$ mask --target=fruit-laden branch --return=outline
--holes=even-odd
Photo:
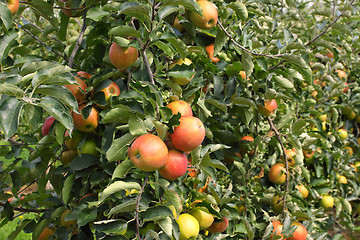
[[[52,52],[64,59],[64,60],[69,61],[66,57],[58,52],[59,51],[54,50],[49,46],[42,41],[36,36],[34,35],[28,30],[24,28],[20,28],[28,34],[38,42],[42,45],[49,49],[51,49],[51,53]],[[21,25],[16,20],[12,20],[16,23],[14,24]]]
[[[274,125],[273,122],[270,117],[267,117],[267,119],[270,125],[270,127],[274,132],[277,139],[281,146],[282,152],[285,160],[286,178],[284,198],[283,199],[283,214],[285,214],[286,206],[286,200],[288,192],[289,186],[289,180],[290,176],[289,173],[289,169],[287,157],[285,150],[284,144],[280,136],[280,134]]]
[[[81,30],[75,46],[72,52],[69,60],[69,64],[68,64],[70,68],[72,68],[74,61],[74,59],[82,41],[84,36],[85,31],[87,26],[86,25],[86,19],[87,9],[85,9],[83,13],[83,22]]]
[[[34,212],[35,213],[40,213],[48,211],[50,209],[31,209],[19,207],[13,207],[15,208],[11,208],[15,211],[26,213]],[[5,206],[5,204],[0,202],[0,206],[3,207]]]
[[[138,196],[137,198],[136,207],[135,218],[136,222],[137,238],[140,240],[142,240],[140,234],[140,229],[139,214],[140,202],[142,194],[146,185],[148,181],[148,177],[149,173],[147,173],[144,181]]]
[[[284,56],[283,54],[272,55],[268,54],[263,54],[254,52],[248,49],[241,45],[233,39],[231,35],[227,32],[223,25],[221,24],[220,19],[219,19],[217,23],[225,34],[226,34],[233,43],[238,47],[244,51],[255,56],[259,56],[273,58],[280,58]]]

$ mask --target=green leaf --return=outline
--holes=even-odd
[[[242,56],[241,61],[244,68],[244,70],[246,73],[247,79],[252,74],[254,67],[253,61],[253,57],[248,53],[244,51],[242,51]]]
[[[106,154],[106,156],[109,162],[116,161],[124,160],[128,149],[128,146],[134,138],[134,136],[129,133],[126,133],[126,134],[119,138],[114,140],[112,143],[111,147],[109,149]]]
[[[12,20],[12,16],[11,12],[7,6],[2,2],[0,4],[0,18],[2,23],[5,28],[6,31],[11,28],[13,24]],[[0,49],[4,49],[6,48],[2,48]]]
[[[162,20],[171,14],[178,11],[180,7],[172,5],[167,5],[169,6],[165,6],[161,7],[159,11],[158,12],[158,16],[160,21]]]
[[[141,187],[137,182],[131,182],[117,181],[112,183],[107,187],[99,194],[99,202],[103,202],[106,198],[113,194],[114,194],[123,190],[128,190],[130,191],[134,189],[140,191]]]
[[[137,199],[131,199],[118,205],[110,209],[111,210],[107,213],[104,214],[107,216],[111,216],[115,214],[130,212],[134,211],[136,208],[137,203]]]
[[[24,96],[24,91],[18,87],[16,85],[5,82],[0,84],[0,94],[6,95],[13,96],[21,98]]]
[[[86,13],[86,17],[95,21],[95,22],[99,21],[104,17],[109,15],[110,13],[110,12],[102,10],[101,7],[98,6],[90,8],[90,10]]]
[[[185,7],[187,9],[196,13],[200,14],[202,13],[202,9],[201,8],[196,2],[197,1],[191,0],[164,0],[162,6],[171,5],[181,5]]]
[[[169,39],[164,39],[169,42],[173,45],[176,50],[180,55],[182,59],[185,59],[188,53],[187,47],[186,45],[181,39],[177,38],[167,38]]]
[[[102,221],[94,222],[95,229],[99,232],[103,232],[106,234],[116,234],[122,232],[126,232],[127,228],[127,223],[125,220],[119,219],[115,220],[111,219],[113,220],[106,220]]]
[[[227,42],[228,41],[228,37],[225,33],[224,31],[217,31],[217,32],[214,45],[214,56],[222,49]]]
[[[141,212],[141,216],[144,222],[153,221],[157,221],[167,218],[165,217],[169,217],[173,216],[173,214],[171,210],[168,207],[159,205],[161,206],[149,207],[145,212]]]
[[[173,227],[172,220],[170,217],[167,217],[158,221],[157,222],[160,227],[168,236],[172,236]]]
[[[295,90],[293,83],[289,80],[288,79],[281,76],[275,76],[274,79],[275,84],[284,89],[291,90]]]
[[[79,112],[78,108],[78,104],[76,99],[75,97],[66,87],[57,85],[42,85],[37,88],[36,88],[35,92],[60,99],[64,104],[68,106],[76,112],[78,113]]]
[[[58,22],[56,17],[54,17],[54,14],[52,6],[50,3],[40,0],[32,0],[26,3],[29,5],[35,13],[36,13],[40,15],[47,20],[55,27],[59,26],[58,25]]]
[[[20,111],[23,104],[19,101],[16,99],[12,97],[8,97],[5,101],[1,103],[0,108],[0,122],[1,128],[4,132],[5,134],[5,138],[8,139],[13,136],[16,132],[18,128],[18,125],[20,117]]]
[[[229,7],[234,10],[237,15],[239,16],[242,21],[245,21],[248,17],[248,12],[246,7],[244,3],[237,2],[233,2],[229,4]]]
[[[169,46],[163,42],[159,40],[152,43],[152,45],[154,45],[158,47],[159,49],[163,50],[165,54],[171,58],[175,57],[174,56],[174,53],[173,52]]]
[[[237,105],[246,106],[252,107],[253,109],[257,109],[257,107],[254,101],[251,100],[243,97],[237,97],[233,99],[232,98],[232,103]]]
[[[91,208],[86,208],[84,209],[83,209],[79,212],[77,220],[77,223],[79,227],[85,226],[86,224],[90,222],[94,222],[97,216],[97,210],[96,208],[90,209]]]
[[[99,164],[99,159],[98,157],[91,154],[80,154],[73,159],[70,165],[73,170],[77,171],[89,168],[90,167]]]
[[[134,114],[134,115],[131,116],[128,123],[129,127],[129,131],[131,135],[136,136],[138,136],[143,135],[147,133],[147,129],[145,125],[143,120],[138,117],[138,116]]]
[[[113,108],[108,112],[106,114],[103,118],[102,121],[102,123],[106,124],[107,123],[111,123],[115,122],[120,123],[126,123],[130,120],[129,119],[133,112],[129,106],[123,105],[115,105],[117,106]]]
[[[7,57],[10,50],[12,46],[12,44],[15,38],[18,36],[16,31],[14,30],[10,30],[8,34],[4,34],[0,39],[0,50],[1,48],[0,55],[0,64],[3,60],[3,58]]]
[[[16,238],[19,234],[29,223],[33,221],[33,219],[25,219],[18,223],[14,231],[12,231],[10,235],[8,235],[6,239],[8,240],[12,240],[16,239]]]
[[[305,130],[306,122],[304,119],[300,119],[296,121],[293,126],[292,130],[293,134],[298,135],[299,135]]]
[[[124,178],[125,176],[132,167],[134,167],[134,165],[130,159],[126,159],[120,163],[115,169],[112,175],[112,180],[116,179],[117,178]]]
[[[72,69],[66,66],[58,65],[54,65],[49,67],[40,69],[37,73],[33,78],[32,82],[32,86],[35,88],[42,84],[62,84],[67,83],[67,79],[62,76],[58,76],[64,74],[69,73]],[[73,81],[75,82],[75,80],[73,77]]]
[[[69,110],[67,109],[65,105],[57,99],[56,99],[52,97],[46,97],[42,98],[39,104],[39,106],[43,108],[46,111],[58,121],[67,129],[70,131],[74,128],[74,125],[72,117]]]
[[[37,129],[39,124],[43,122],[42,116],[43,112],[41,107],[35,106],[31,104],[24,104],[23,109],[24,117],[27,123],[27,124],[30,128],[33,131]]]
[[[164,140],[167,136],[167,133],[169,129],[168,126],[159,121],[153,121],[154,124],[156,129],[157,135],[158,136],[162,139]]]
[[[70,199],[71,195],[72,188],[75,178],[75,174],[71,174],[71,175],[67,177],[63,185],[62,192],[62,198],[63,202],[67,205]]]
[[[113,28],[109,31],[109,35],[117,36],[119,37],[134,36],[139,38],[141,37],[141,33],[133,28],[129,26],[125,25],[121,25]]]
[[[293,64],[293,66],[297,68],[297,69],[304,77],[308,82],[311,82],[312,78],[312,71],[310,67],[309,67],[301,56],[295,55],[285,55],[281,58],[283,58],[283,60],[287,61],[292,64]]]
[[[132,5],[127,3],[125,3],[121,5],[121,8],[119,14],[124,14],[128,15],[132,17],[136,17],[138,19],[143,22],[148,21],[146,22],[150,22],[150,9],[148,5],[143,5],[132,3]]]

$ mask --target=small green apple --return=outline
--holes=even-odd
[[[208,209],[205,207],[197,207],[191,211],[190,214],[194,217],[196,218],[199,223],[200,227],[200,229],[206,229],[211,226],[214,221],[214,216],[210,214]]]
[[[96,142],[94,140],[90,139],[91,140],[86,140],[78,151],[79,154],[90,154],[95,156],[99,156],[99,151],[98,153]]]

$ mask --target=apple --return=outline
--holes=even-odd
[[[214,55],[214,45],[213,43],[208,45],[205,48],[205,50],[208,56],[211,60],[214,63],[218,62],[221,60],[217,57],[212,56]]]
[[[318,119],[323,122],[325,122],[327,118],[327,115],[325,114],[323,114],[319,116]]]
[[[246,78],[246,72],[244,71],[240,71],[239,74],[244,81]]]
[[[79,107],[80,114],[73,112],[72,111],[72,115],[74,122],[74,124],[77,129],[82,132],[90,132],[94,131],[97,127],[98,126],[100,117],[99,114],[98,110],[93,106],[91,106],[91,111],[88,117],[85,120],[81,113],[81,109],[85,107],[87,105],[85,104],[84,104],[80,106]]]
[[[168,158],[168,149],[166,145],[161,138],[155,135],[151,134],[146,134],[139,137],[133,142],[128,150],[128,155],[130,159],[138,169],[148,172],[157,170],[164,166]]]
[[[270,240],[274,239],[273,238],[274,233],[275,235],[283,237],[282,236],[281,234],[283,226],[280,221],[273,221],[272,223],[274,230],[273,228],[273,233],[271,234],[270,239]]]
[[[84,142],[80,149],[78,149],[78,154],[90,154],[95,156],[99,156],[99,153],[97,149],[97,145],[95,141],[95,140],[89,139]]]
[[[50,129],[52,125],[55,120],[55,118],[51,116],[45,119],[44,124],[43,123],[41,130],[43,136],[45,136],[49,134]]]
[[[85,7],[84,4],[81,8],[81,6],[72,6],[72,0],[59,0],[64,3],[64,7],[62,7],[62,12],[69,17],[78,17],[82,15],[84,11],[84,9],[81,9]]]
[[[104,94],[105,95],[105,99],[108,103],[110,101],[110,97],[113,96],[119,96],[121,91],[120,90],[119,86],[114,82],[111,83],[105,88],[101,90]]]
[[[91,75],[88,73],[84,71],[78,71],[77,74],[78,77],[89,79],[91,78]]]
[[[334,58],[334,54],[328,49],[327,48],[327,53],[325,55],[329,58]]]
[[[337,179],[340,184],[347,184],[348,182],[346,177],[342,175],[337,175]]]
[[[13,16],[14,15],[17,13],[17,12],[19,8],[19,0],[7,0],[8,3],[7,6],[11,12]]]
[[[219,221],[214,221],[208,229],[209,232],[212,233],[221,233],[225,231],[227,229],[229,221],[228,218],[224,217]]]
[[[71,138],[68,138],[69,136],[69,132],[67,131],[65,131],[64,137],[65,137],[69,139],[65,140],[65,144],[68,149],[75,150],[77,149],[78,145],[83,138],[83,133],[78,130],[74,130]]]
[[[338,69],[334,71],[337,73],[337,74],[339,78],[346,78],[347,76],[346,72],[342,70]]]
[[[348,118],[350,120],[354,120],[356,118],[356,114],[353,110],[353,109],[348,106],[347,106],[343,108],[342,109],[342,114]]]
[[[344,83],[346,87],[342,90],[342,92],[347,93],[348,89],[349,91],[348,83],[346,82]]]
[[[60,219],[60,223],[63,227],[64,226],[68,228],[70,228],[75,225],[76,225],[77,221],[75,220],[65,220],[65,218],[70,212],[71,214],[71,210],[70,209],[66,209],[61,215]]]
[[[263,107],[262,105],[257,105],[258,111],[262,116],[270,116],[274,113],[277,108],[277,103],[275,99],[270,99],[272,100],[266,100],[265,99]]]
[[[190,12],[189,15],[189,19],[193,24],[195,26],[201,29],[210,29],[214,27],[217,23],[218,19],[218,12],[216,6],[212,3],[206,0],[199,0],[197,3],[199,4],[202,10],[202,12],[203,16],[200,15],[194,12]]]
[[[180,113],[181,115],[181,117],[191,117],[193,116],[193,112],[190,105],[186,102],[182,100],[176,100],[178,101],[174,101],[166,105],[166,107],[172,110],[173,115]]]
[[[87,84],[81,79],[77,77],[75,77],[76,80],[78,84],[69,84],[64,86],[69,89],[75,97],[77,101],[85,100],[86,98],[86,92]]]
[[[51,237],[50,236],[54,235],[55,232],[54,229],[47,227],[45,227],[41,233],[38,238],[38,240],[47,240]]]
[[[182,213],[184,214],[180,214],[177,220],[177,224],[178,222],[180,232],[179,239],[180,240],[194,239],[198,236],[200,229],[199,223],[196,218],[191,215],[187,213]]]
[[[339,137],[344,140],[345,139],[346,139],[348,135],[347,130],[343,129],[338,129],[340,130],[337,130]]]
[[[172,181],[186,174],[188,166],[188,160],[186,154],[175,149],[171,149],[169,150],[168,151],[168,156],[165,165],[161,167],[158,171],[161,176],[166,179],[170,181]]]
[[[246,154],[249,150],[250,146],[249,148],[249,142],[253,143],[254,142],[254,138],[250,136],[245,136],[240,139],[240,148],[241,154]],[[250,154],[254,153],[254,151],[253,149],[250,153]]]
[[[189,83],[193,78],[195,75],[195,69],[192,69],[194,73],[190,78],[184,77],[176,77],[172,76],[170,77],[172,81],[179,84],[180,85],[185,85]],[[176,65],[181,65],[186,64],[184,65],[189,66],[193,63],[192,62],[190,59],[186,58],[184,59],[179,59],[175,61],[171,64],[169,65],[169,69],[171,69]]]
[[[303,154],[305,159],[305,163],[308,164],[309,164],[313,163],[315,151],[307,150],[303,150]]]
[[[352,156],[354,151],[353,150],[350,146],[345,146],[344,148],[346,152],[349,156]]]
[[[175,127],[173,132],[170,136],[171,141],[174,147],[179,150],[185,152],[190,152],[200,146],[205,137],[205,128],[201,120],[195,117],[181,117],[179,121],[181,121],[179,125]]]
[[[332,196],[328,195],[323,195],[320,201],[320,206],[324,208],[324,209],[328,209],[333,207],[334,205],[334,198]]]
[[[133,65],[137,60],[139,56],[138,51],[136,48],[132,47],[122,47],[117,44],[114,42],[111,46],[109,50],[109,57],[111,62],[117,69],[122,70],[126,69]]]
[[[214,216],[208,212],[210,211],[205,207],[195,207],[190,213],[192,216],[196,218],[199,223],[200,229],[206,229],[211,226],[214,221]]]
[[[180,34],[181,33],[185,30],[184,28],[177,17],[176,16],[172,25],[172,27],[178,30],[179,30]]]
[[[309,192],[307,188],[302,184],[298,185],[295,187],[301,194],[303,198],[307,198],[309,194]]]
[[[295,149],[289,149],[285,150],[285,153],[288,163],[289,166],[293,166],[295,165],[295,161],[294,156],[295,158],[296,153]],[[286,163],[284,162],[285,160],[282,154],[280,157],[283,160],[284,164]]]
[[[298,226],[292,234],[294,236],[286,239],[288,240],[306,240],[308,232],[307,231],[304,225],[297,221],[293,221],[295,222],[292,222],[291,226]],[[274,226],[273,234],[271,234],[270,239],[273,239],[273,235],[282,236],[280,237],[284,236],[281,234],[283,227],[283,226],[280,221],[274,221],[273,223],[272,221],[273,228]]]
[[[268,175],[268,179],[273,183],[276,184],[280,184],[278,185],[285,183],[286,179],[286,175],[285,170],[286,172],[284,165],[281,163],[276,163],[271,167]]]
[[[59,159],[63,165],[65,165],[72,162],[72,161],[78,154],[79,153],[75,150],[67,150],[63,152],[61,153],[63,154],[61,154]]]

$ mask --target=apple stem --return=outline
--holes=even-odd
[[[137,238],[140,240],[142,240],[140,234],[140,230],[139,213],[140,203],[141,197],[145,187],[148,182],[148,179],[149,173],[146,173],[146,177],[145,178],[142,186],[138,196],[137,198],[136,207],[135,217],[136,221]]]
[[[286,174],[285,191],[283,199],[283,214],[285,214],[286,206],[286,200],[289,187],[289,169],[287,157],[285,150],[284,144],[280,136],[280,134],[274,125],[272,119],[269,117],[267,117],[267,119],[269,123],[271,128],[274,132],[277,139],[281,146],[282,151],[285,163]]]

